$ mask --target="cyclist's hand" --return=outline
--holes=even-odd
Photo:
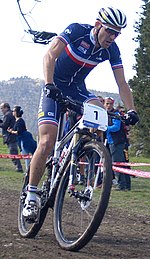
[[[53,84],[46,84],[44,88],[44,92],[46,96],[55,100],[60,100],[62,97],[62,93],[60,89]]]
[[[139,120],[139,118],[137,114],[134,110],[129,110],[126,115],[126,124],[131,125],[135,125]]]

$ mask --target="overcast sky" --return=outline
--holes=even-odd
[[[41,3],[37,4],[29,15],[34,18],[27,17],[29,24],[33,30],[44,30],[59,33],[68,25],[73,22],[94,24],[97,13],[100,8],[104,6],[111,6],[119,8],[123,10],[127,16],[128,26],[122,30],[122,34],[116,40],[121,52],[125,71],[126,80],[132,78],[135,73],[132,68],[135,62],[134,55],[134,51],[137,46],[132,39],[135,35],[133,27],[136,21],[138,21],[139,17],[137,13],[141,11],[140,6],[144,3],[140,0],[133,0],[129,1],[125,0],[117,1],[119,0],[103,0],[99,1],[95,0],[78,0],[74,1],[70,0],[57,1],[45,0],[41,0]],[[8,80],[12,77],[28,76],[32,78],[38,78],[43,79],[43,57],[49,47],[33,43],[31,39],[24,31],[27,27],[21,18],[17,4],[17,0],[1,0],[0,9],[1,46],[0,51],[0,80]],[[109,62],[104,62],[95,68],[87,78],[86,80],[87,88],[95,89],[100,91],[119,92],[116,84],[110,67]],[[26,13],[31,10],[35,2],[32,0],[19,0],[23,5],[23,11]]]

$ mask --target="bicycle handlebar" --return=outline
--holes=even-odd
[[[58,102],[61,106],[61,110],[64,112],[65,111],[67,111],[67,109],[73,110],[74,111],[78,111],[76,110],[80,111],[81,114],[82,112],[83,106],[83,102],[81,102],[77,100],[72,99],[70,96],[63,96],[63,95],[60,89],[59,88],[60,93],[55,95],[52,97],[51,95],[51,98]],[[123,115],[119,114],[114,113],[116,112],[111,112],[107,111],[108,115],[109,115],[113,118],[118,119],[124,122],[125,122],[129,119],[129,115],[127,114]]]

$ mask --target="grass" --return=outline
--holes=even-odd
[[[0,189],[15,190],[20,190],[21,188],[23,178],[23,174],[21,173],[15,172],[15,168],[11,160],[12,159],[1,159],[0,157]],[[8,154],[8,150],[6,145],[3,145],[2,138],[0,138],[0,154]],[[24,169],[25,167],[25,165],[24,160],[21,160],[21,162]]]
[[[132,162],[137,163],[142,163],[140,162],[146,163],[150,163],[150,158],[138,157],[133,157],[131,158]],[[140,170],[147,171],[145,172],[150,172],[150,166],[139,166],[137,167],[132,167],[133,171],[135,169]]]
[[[149,200],[150,192],[150,179],[140,178],[131,178],[132,188],[132,190],[127,192],[121,192],[113,190],[112,189],[110,201],[110,206],[120,209],[129,210],[129,212],[131,212],[135,214],[142,214],[149,216],[150,212]]]
[[[19,173],[11,171],[2,171],[0,167],[0,189],[3,190],[1,189],[14,190],[21,190],[21,186],[23,181],[23,174],[21,173]]]
[[[150,178],[141,178],[143,177],[133,178],[131,176],[131,191],[125,192],[120,192],[113,190],[112,191],[110,201],[110,206],[126,210],[135,214],[142,214],[149,216],[150,212],[149,200],[150,194]],[[141,163],[150,163],[150,159],[149,158],[139,157],[130,157],[130,162]],[[144,170],[142,171],[150,172],[150,166],[139,166],[137,167],[132,167],[132,170]]]
[[[142,178],[138,177],[140,178],[131,178],[132,186],[132,190],[128,192],[118,192],[114,190],[112,190],[109,207],[110,206],[124,210],[128,210],[136,214],[149,215],[150,213],[149,199],[150,195],[150,178]],[[0,157],[0,189],[15,190],[20,191],[21,189],[22,182],[23,178],[23,174],[15,172],[15,169],[10,159],[1,159]],[[148,163],[150,162],[148,158],[141,157],[139,158],[130,158],[131,163],[132,162],[141,162]],[[0,137],[0,154],[8,153],[7,146],[2,144],[2,140]],[[136,167],[136,169],[138,169],[146,171],[150,171],[150,167],[146,166],[148,167]],[[23,167],[24,165],[24,160],[21,160]],[[135,167],[131,168],[135,170]]]

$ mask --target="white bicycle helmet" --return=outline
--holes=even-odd
[[[112,25],[122,28],[125,28],[127,24],[126,19],[126,17],[124,13],[118,9],[116,9],[112,7],[109,7],[105,8],[101,8],[98,14],[97,20],[100,20],[103,24],[107,24],[105,23]]]

